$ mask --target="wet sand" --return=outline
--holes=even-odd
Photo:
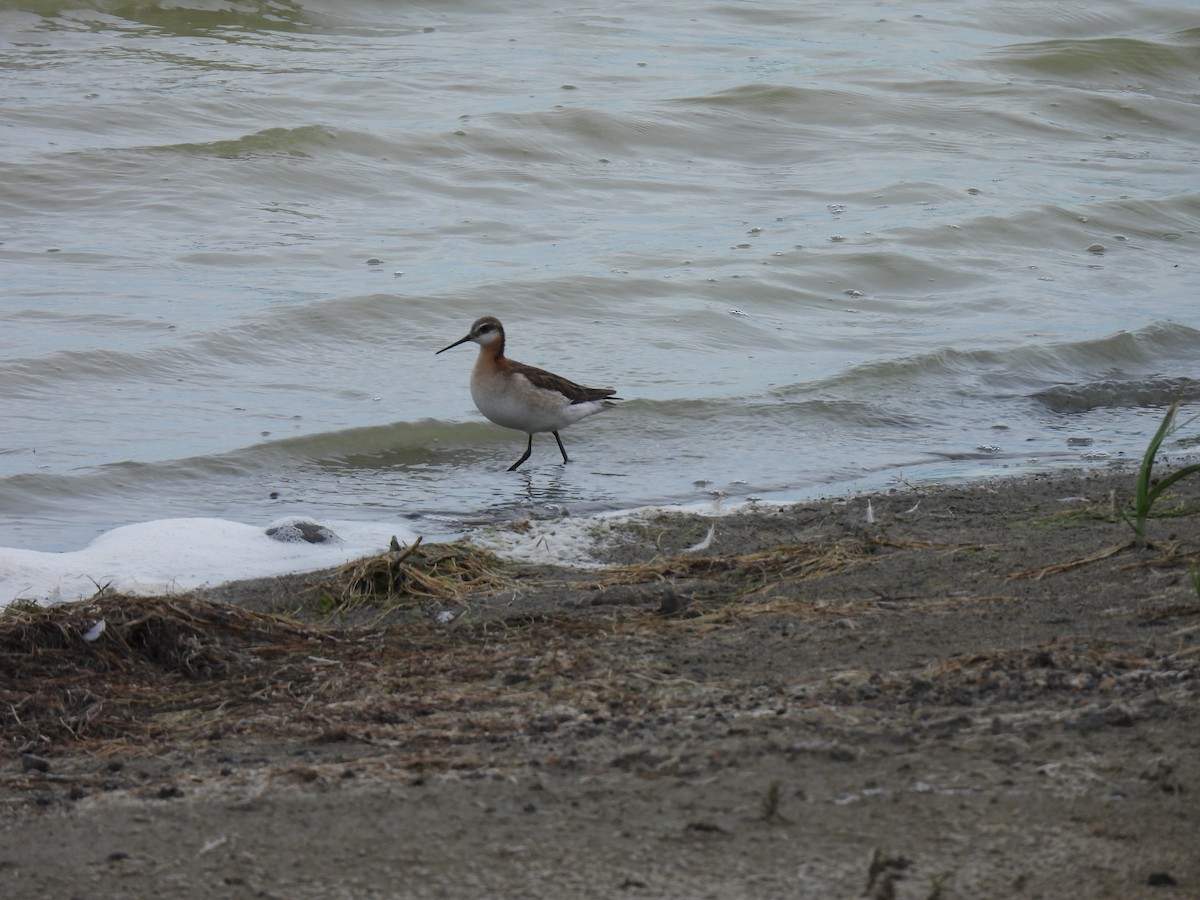
[[[675,513],[597,527],[607,566],[579,570],[498,561],[469,547],[424,547],[339,571],[227,585],[198,596],[110,597],[46,611],[11,610],[0,626],[0,893],[12,897],[645,897],[1148,898],[1200,896],[1200,596],[1192,579],[1200,564],[1200,477],[1182,480],[1149,524],[1150,548],[1138,549],[1113,505],[1131,498],[1132,473],[1084,473],[893,491],[864,497],[741,512],[715,519]],[[80,636],[101,617],[106,632],[90,644]]]

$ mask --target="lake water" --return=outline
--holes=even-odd
[[[1138,457],[1183,379],[1200,376],[1200,9],[1192,2],[779,2],[433,2],[172,2],[0,2],[0,548],[73,551],[116,526],[196,515],[258,526],[289,515],[447,533],[514,516],[561,515],[726,497],[784,499]],[[526,466],[509,474],[526,438],[484,421],[467,390],[474,344],[434,357],[485,313],[506,323],[510,356],[591,385],[616,387],[625,402],[562,433],[573,462],[563,466],[552,436],[538,435]]]

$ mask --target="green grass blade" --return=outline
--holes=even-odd
[[[1192,464],[1174,472],[1170,475],[1165,477],[1150,491],[1148,495],[1151,506],[1156,501],[1161,494],[1177,482],[1183,478],[1196,473],[1200,473],[1200,464]]]
[[[1141,467],[1139,469],[1135,504],[1140,514],[1144,508],[1147,512],[1152,503],[1150,484],[1154,460],[1164,439],[1170,431],[1179,405],[1178,398],[1169,407],[1159,427],[1150,442],[1144,455]]]

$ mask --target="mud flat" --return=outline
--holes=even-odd
[[[0,621],[0,892],[9,897],[888,898],[1152,898],[1200,896],[1200,488],[1200,478],[1182,480],[1150,523],[1151,547],[1139,550],[1113,507],[1132,496],[1132,473],[1088,473],[917,489],[721,516],[658,514],[595,524],[592,535],[604,566],[567,568],[501,560],[470,544],[418,545],[330,571],[157,598],[109,596],[55,609],[12,608]]]

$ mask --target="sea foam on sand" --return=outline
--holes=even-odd
[[[318,570],[386,550],[393,536],[405,545],[418,537],[411,527],[393,522],[321,522],[338,538],[317,544],[300,539],[282,540],[267,535],[268,528],[296,523],[295,519],[280,520],[267,528],[215,518],[178,518],[131,524],[102,534],[81,550],[68,552],[49,552],[0,547],[0,609],[20,598],[48,604],[89,598],[105,587],[126,593],[147,594],[178,592],[238,580]]]
[[[177,593],[239,580],[311,572],[386,551],[393,536],[404,546],[421,536],[426,542],[452,539],[460,534],[427,534],[397,522],[319,522],[293,516],[262,527],[215,518],[175,518],[132,524],[105,532],[79,551],[52,552],[0,547],[0,609],[18,599],[47,604],[88,599],[104,588],[130,594]],[[744,504],[723,508],[719,501],[683,506],[647,507],[533,522],[507,523],[470,534],[471,542],[502,557],[518,561],[586,567],[601,565],[596,552],[605,544],[609,525],[674,512],[689,512],[713,517],[738,511]],[[337,538],[312,544],[287,526],[299,523],[334,533]],[[701,552],[712,540],[711,530],[707,539],[683,552]],[[268,531],[281,530],[274,538]]]

